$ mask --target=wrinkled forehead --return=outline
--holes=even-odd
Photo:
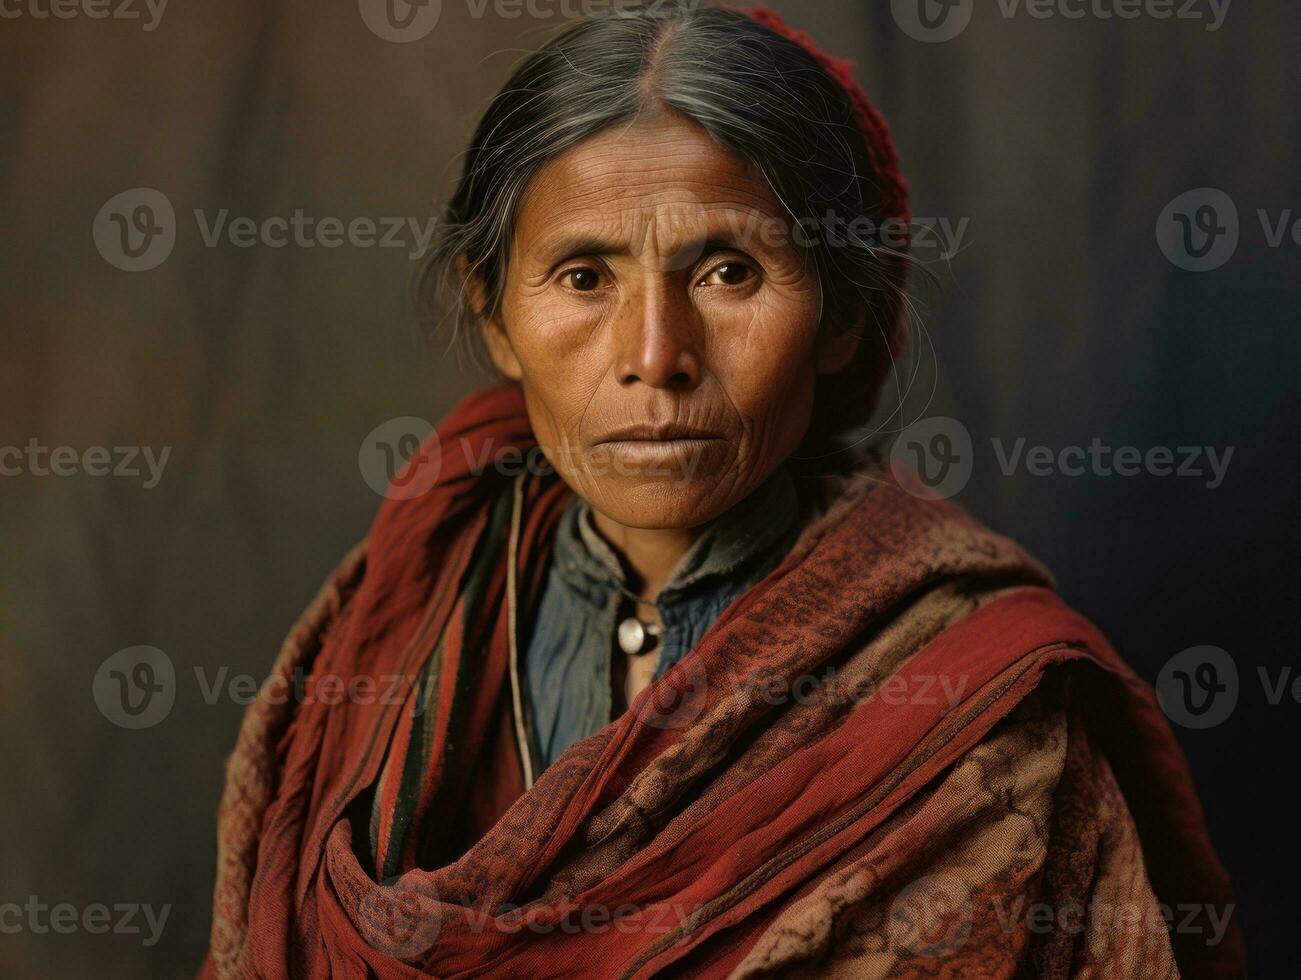
[[[780,220],[784,211],[757,165],[722,147],[701,127],[677,116],[607,130],[548,162],[528,184],[517,216],[514,252],[529,261],[545,261],[579,253],[674,254],[705,238],[739,246],[756,235],[759,224]]]

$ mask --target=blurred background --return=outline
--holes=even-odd
[[[268,669],[285,631],[339,558],[364,535],[381,500],[364,463],[368,434],[396,417],[435,421],[484,376],[421,335],[410,296],[415,256],[480,111],[522,54],[585,10],[607,10],[613,0],[438,0],[426,5],[250,0],[0,0],[0,787],[0,902],[25,906],[0,936],[0,976],[181,977],[193,974],[207,949],[216,807],[247,687]],[[1295,4],[1198,0],[1057,3],[782,0],[771,5],[833,52],[855,59],[859,78],[894,126],[919,219],[937,229],[918,249],[934,275],[919,286],[919,373],[902,418],[952,417],[972,440],[960,501],[1053,567],[1066,597],[1098,622],[1146,679],[1168,684],[1172,658],[1211,645],[1229,654],[1234,702],[1207,727],[1175,726],[1194,768],[1215,842],[1234,876],[1256,976],[1286,976],[1297,909],[1290,883],[1298,722],[1296,572],[1301,266],[1301,17]],[[172,689],[136,716],[111,707],[111,656],[139,645],[162,650]],[[1121,476],[1110,457],[1077,473],[1060,465],[1062,449],[1169,449],[1183,476],[1150,464]],[[93,928],[88,908],[137,904],[136,933]],[[79,925],[64,929],[25,909],[30,902],[76,907]]]

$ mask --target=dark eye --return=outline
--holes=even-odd
[[[727,262],[718,266],[705,277],[705,282],[721,285],[732,286],[743,284],[749,280],[754,273],[750,266],[742,262]]]
[[[598,288],[600,284],[600,275],[597,270],[587,267],[582,267],[568,270],[562,277],[570,286],[577,291],[586,292],[592,291]]]

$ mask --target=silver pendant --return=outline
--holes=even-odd
[[[635,617],[631,616],[621,621],[617,628],[617,639],[621,650],[627,655],[636,656],[646,652],[655,645],[647,641],[658,636],[661,629],[657,624],[645,624]]]

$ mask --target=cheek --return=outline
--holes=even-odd
[[[778,293],[766,289],[745,303],[719,303],[702,306],[710,342],[710,363],[718,383],[737,410],[751,425],[764,431],[797,428],[802,432],[811,402],[816,373],[816,342],[819,309],[815,292],[797,289]]]
[[[548,369],[554,364],[562,362],[600,326],[602,312],[591,305],[575,303],[560,296],[552,289],[544,287],[534,288],[514,284],[508,281],[502,313],[514,351],[525,368]]]
[[[556,301],[544,292],[533,295],[520,295],[504,304],[503,312],[514,353],[520,364],[524,388],[536,435],[543,444],[558,443],[565,434],[575,432],[605,373],[604,359],[589,341],[601,327],[601,313],[591,308],[585,309],[570,303]]]

